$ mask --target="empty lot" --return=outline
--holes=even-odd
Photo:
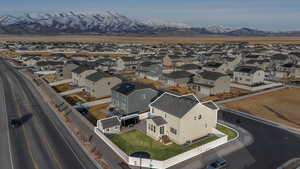
[[[111,36],[89,35],[53,35],[49,36],[29,35],[0,35],[0,41],[43,41],[47,42],[52,41],[58,41],[81,42],[127,42],[139,42],[148,44],[169,43],[223,43],[227,41],[246,41],[252,44],[262,44],[279,43],[300,44],[300,37],[243,37],[221,36],[204,36],[184,37],[168,36],[170,37],[148,36]]]
[[[287,88],[276,91],[243,99],[236,101],[225,103],[224,106],[225,106],[249,113],[277,122],[288,125],[293,127],[300,128],[300,88]]]

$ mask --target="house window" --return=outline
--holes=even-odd
[[[157,127],[153,126],[154,130],[154,134],[156,132],[156,128]]]
[[[109,128],[107,128],[106,131],[109,131]]]
[[[198,119],[196,118],[198,117],[194,116],[194,120]]]
[[[151,124],[148,124],[148,130],[151,130]]]
[[[170,132],[174,134],[175,136],[177,134],[177,130],[171,127],[170,128]]]
[[[207,126],[209,125],[205,124],[205,128],[209,127]]]
[[[106,84],[110,85],[112,83],[109,82]]]
[[[200,115],[198,115],[198,119],[201,119],[203,117]]]
[[[164,126],[163,126],[161,127],[160,128],[160,134],[164,134]]]

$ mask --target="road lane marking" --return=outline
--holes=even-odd
[[[24,125],[21,126],[22,128],[25,139],[26,146],[29,152],[29,155],[32,161],[33,165],[35,169],[39,169],[39,168],[36,162],[33,157],[33,153],[30,148],[31,146],[29,144],[29,139],[27,138]],[[20,116],[21,116],[19,111],[20,111],[19,103],[18,105],[17,103],[16,110],[17,110],[16,112],[20,118]],[[17,101],[17,97],[14,91],[12,91],[13,96],[15,101]],[[12,84],[12,80],[10,79],[9,78],[10,84]]]
[[[4,87],[2,81],[3,83],[2,77],[0,77],[1,81],[1,92],[2,90],[1,94],[2,92],[1,96],[3,99],[2,98],[3,102],[3,112],[5,115],[5,117],[8,124],[8,115],[6,111],[7,111],[6,108],[6,102],[5,98]],[[9,127],[7,124],[7,130],[8,128],[7,133],[8,142],[9,148],[8,146],[10,157],[11,168],[14,169],[13,158],[11,148],[11,143],[10,138]]]

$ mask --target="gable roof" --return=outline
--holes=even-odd
[[[121,123],[117,116],[112,116],[114,117],[103,119],[104,120],[100,120],[100,122],[102,125],[103,129],[112,128],[110,127],[119,126],[121,125]]]
[[[201,69],[201,67],[195,64],[185,64],[179,67],[179,68],[183,70],[194,70]]]
[[[71,71],[78,74],[80,74],[88,70],[91,70],[91,67],[86,65],[81,65],[76,68]]]
[[[165,112],[173,115],[179,118],[181,118],[188,112],[197,104],[200,103],[194,95],[191,95],[179,96],[168,93],[164,93],[163,95],[153,102],[150,105]]]
[[[153,87],[142,83],[134,82],[124,82],[120,84],[119,84],[112,88],[112,90],[114,90],[125,95],[129,95],[130,94],[134,91],[136,90],[149,88],[153,88]]]
[[[216,80],[220,78],[220,77],[227,76],[227,75],[217,72],[208,71],[204,71],[198,74],[204,79],[212,80]]]
[[[209,62],[205,64],[204,67],[217,68],[221,66],[223,64],[221,63],[213,62]]]
[[[86,77],[86,79],[90,80],[94,82],[95,82],[103,78],[108,77],[113,77],[113,76],[107,73],[101,71],[97,71],[97,72],[91,74]]]
[[[173,79],[177,79],[191,77],[193,74],[189,72],[183,71],[176,71],[166,74],[164,74],[165,77]]]
[[[218,109],[217,105],[211,101],[206,102],[202,103],[203,105],[209,108],[214,110]]]
[[[252,73],[250,74],[257,72],[255,71],[261,70],[261,69],[255,66],[240,66],[234,69],[236,70],[233,71],[247,73]]]

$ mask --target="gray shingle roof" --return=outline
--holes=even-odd
[[[181,118],[191,109],[197,104],[200,102],[192,95],[180,96],[176,96],[168,93],[164,93],[161,97],[152,103],[151,106],[173,115],[179,118]]]
[[[100,121],[101,125],[102,124],[103,129],[112,128],[110,127],[119,126],[121,125],[121,123],[117,117],[110,117],[112,118],[108,118],[101,120]]]
[[[79,66],[73,70],[71,71],[78,74],[80,74],[86,71],[91,69],[92,68],[86,65],[81,65]]]
[[[210,102],[206,102],[202,103],[203,105],[214,110],[218,109],[218,108],[213,102],[209,101]]]
[[[234,69],[236,70],[233,70],[237,72],[252,73],[250,74],[257,72],[255,71],[261,70],[261,69],[255,66],[240,66]]]
[[[134,91],[139,89],[152,88],[153,88],[152,86],[141,83],[133,82],[126,82],[119,84],[112,88],[112,90],[114,90],[125,95],[128,95]]]
[[[176,71],[166,74],[164,74],[164,76],[171,79],[176,79],[185,78],[189,77],[188,78],[192,76],[194,74],[184,71]]]
[[[168,123],[160,116],[153,116],[149,119],[153,120],[154,123],[158,126],[163,125]]]
[[[95,82],[103,78],[108,77],[112,77],[112,75],[106,73],[101,71],[97,71],[97,72],[91,74],[86,77],[86,79],[90,80],[94,82]]]
[[[220,78],[221,77],[222,77],[227,75],[217,72],[208,71],[204,71],[198,74],[204,79],[212,80],[216,80]]]

